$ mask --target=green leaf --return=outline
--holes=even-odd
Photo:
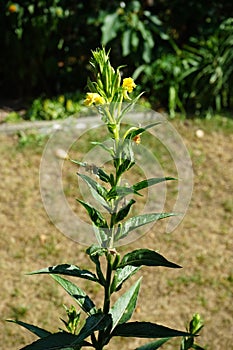
[[[93,315],[92,315],[86,319],[86,322],[78,335],[77,339],[73,342],[74,345],[79,344],[86,338],[96,331],[103,330],[111,324],[112,320],[111,321],[111,317],[108,313],[108,315],[100,313],[98,313]]]
[[[142,96],[144,92],[140,93],[135,99],[131,100],[131,102],[129,103],[124,103],[125,106],[119,114],[116,119],[116,122],[119,123],[120,123],[123,117],[128,113],[130,113],[131,110],[133,110],[134,106],[141,97]]]
[[[51,277],[59,283],[66,291],[70,296],[74,298],[74,299],[83,310],[85,312],[90,315],[94,314],[98,311],[97,310],[93,302],[82,289],[77,286],[70,281],[63,278],[57,275],[51,275]]]
[[[48,336],[52,333],[48,331],[38,327],[31,324],[26,323],[18,320],[7,320],[7,322],[10,322],[15,323],[27,329],[34,334],[41,338],[43,338]]]
[[[50,335],[44,338],[38,340],[20,349],[21,350],[72,350],[76,350],[80,349],[82,345],[85,345],[89,343],[84,342],[78,345],[80,346],[76,347],[78,346],[73,346],[72,343],[77,340],[78,336],[74,335],[70,333],[63,332],[59,332]]]
[[[163,338],[156,341],[152,342],[151,342],[142,346],[139,346],[141,347],[134,349],[137,350],[155,350],[162,346],[163,344],[169,340],[171,339],[169,338]]]
[[[40,274],[58,274],[72,276],[81,278],[89,280],[96,282],[98,282],[96,275],[91,272],[87,270],[81,270],[78,266],[67,264],[59,264],[61,265],[57,265],[42,269],[29,273],[29,275]]]
[[[113,147],[109,147],[104,144],[105,143],[99,142],[94,141],[92,142],[91,143],[91,144],[99,146],[112,155],[113,155]]]
[[[99,258],[99,257],[104,255],[106,253],[107,249],[99,247],[100,246],[92,245],[86,251],[87,254],[89,255],[91,260],[95,263],[96,267],[96,271],[101,284],[104,285],[105,285],[105,279],[102,272],[100,263]]]
[[[99,176],[100,180],[104,181],[102,182],[111,183],[109,184],[113,183],[111,181],[111,176],[108,175],[105,171],[100,168],[98,168],[98,170],[96,174],[97,175]]]
[[[97,227],[93,224],[93,229],[97,240],[99,244],[99,247],[107,247],[107,246],[109,239],[110,236],[109,231],[103,228]]]
[[[143,266],[141,265],[148,266],[163,266],[173,268],[180,268],[182,267],[178,265],[169,261],[168,260],[158,253],[152,250],[146,249],[138,249],[126,254],[122,259],[122,260],[118,266],[119,267],[123,267],[128,265],[135,266]]]
[[[165,177],[163,178],[152,178],[145,180],[139,182],[132,186],[132,187],[135,191],[139,191],[140,190],[151,186],[165,181],[173,180],[177,180],[176,178],[170,177]]]
[[[162,123],[160,122],[157,122],[150,124],[144,127],[139,128],[136,130],[134,130],[127,134],[126,139],[132,139],[136,136],[143,133],[144,132],[148,129],[160,124]]]
[[[118,169],[117,176],[118,174],[118,177],[126,171],[130,169],[135,163],[133,159],[124,159],[124,160],[121,164]]]
[[[93,262],[96,263],[96,262],[99,257],[104,255],[107,251],[107,249],[105,248],[100,247],[96,245],[93,245],[89,247],[86,251],[86,252],[90,257]]]
[[[80,166],[85,167],[87,166],[87,163],[79,162],[80,161],[70,159],[71,162]]]
[[[106,221],[98,210],[93,207],[85,202],[81,200],[77,199],[78,202],[84,206],[88,213],[92,221],[97,227],[104,228],[108,228],[107,222]]]
[[[137,228],[152,222],[160,220],[169,217],[178,215],[174,213],[151,213],[149,214],[144,214],[132,217],[123,223],[121,229],[119,233],[115,238],[115,240],[118,240],[124,238],[131,231]]]
[[[127,322],[131,317],[136,306],[137,299],[139,291],[141,278],[135,283],[135,284],[118,299],[114,305],[110,310],[110,313],[112,317],[112,331],[118,324],[122,323]]]
[[[116,186],[118,187],[114,187],[108,192],[107,197],[108,201],[109,200],[117,198],[122,198],[130,194],[137,194],[141,196],[140,194],[131,187],[121,186]]]
[[[101,28],[102,32],[102,44],[105,45],[110,41],[116,37],[120,24],[119,20],[118,19],[118,15],[117,13],[113,13],[106,16],[105,15],[104,23]]]
[[[102,186],[97,182],[90,177],[86,175],[78,173],[77,172],[78,176],[79,176],[87,183],[90,188],[94,189],[94,191],[104,199],[106,200],[107,193],[108,191]]]
[[[131,32],[132,32],[129,28],[128,30],[124,31],[122,37],[122,53],[123,57],[127,56],[130,52],[130,50],[131,52],[130,47]]]
[[[124,282],[133,275],[141,268],[128,265],[127,265],[122,268],[117,268],[114,275],[111,287],[111,292],[113,292],[119,290]]]
[[[135,200],[131,199],[127,205],[120,209],[116,215],[115,219],[115,223],[117,223],[125,218],[128,214],[132,205],[136,202]]]
[[[131,337],[146,338],[165,338],[169,337],[186,336],[190,336],[190,333],[185,332],[173,329],[160,325],[148,322],[129,322],[117,325],[112,335],[113,336]]]

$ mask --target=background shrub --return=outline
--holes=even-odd
[[[137,83],[146,92],[146,96],[155,107],[161,106],[168,108],[172,117],[176,111],[214,110],[230,109],[232,105],[232,93],[230,88],[232,81],[232,66],[231,62],[233,23],[233,5],[231,0],[219,1],[211,0],[204,2],[177,0],[171,2],[166,0],[138,0],[125,2],[113,0],[80,1],[50,0],[28,1],[19,0],[15,2],[9,1],[0,3],[0,37],[1,43],[0,70],[0,91],[2,98],[14,98],[33,99],[45,94],[48,98],[69,92],[84,91],[89,71],[88,63],[91,51],[102,44],[111,49],[112,61],[114,65],[127,64],[124,74],[132,74],[136,69]]]

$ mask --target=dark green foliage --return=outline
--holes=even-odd
[[[97,276],[91,272],[87,270],[83,270],[78,267],[78,266],[67,264],[63,264],[59,265],[53,266],[47,268],[31,272],[30,274],[58,274],[65,275],[82,278],[86,279],[96,282],[99,280],[95,277]]]
[[[128,322],[130,323],[126,323],[118,325],[113,333],[116,336],[130,337],[149,338],[163,338],[181,336],[187,336],[190,334],[189,333],[176,330],[156,324],[155,324],[148,322]]]
[[[182,267],[178,265],[171,262],[166,259],[161,255],[154,251],[147,249],[140,249],[136,250],[126,254],[122,259],[119,265],[117,266],[122,267],[129,265],[132,266],[143,266],[141,265],[150,266],[162,266],[174,268],[178,268]]]
[[[228,109],[232,108],[232,56],[232,24],[230,17],[233,12],[233,5],[231,0],[221,1],[211,0],[205,3],[177,0],[172,2],[167,0],[149,1],[138,0],[129,2],[100,0],[96,1],[78,1],[42,0],[35,2],[19,0],[15,2],[7,1],[0,3],[0,37],[1,45],[0,68],[0,92],[2,97],[23,97],[36,98],[26,117],[30,119],[53,119],[68,115],[80,110],[80,106],[75,104],[76,97],[72,97],[72,105],[61,104],[57,98],[50,100],[42,99],[37,99],[39,95],[53,96],[69,92],[83,91],[89,71],[88,63],[91,50],[102,44],[111,47],[111,56],[116,65],[126,63],[128,67],[124,68],[126,74],[130,76],[137,68],[138,84],[155,108],[161,106],[169,110],[172,118],[178,110],[183,114],[186,112]],[[119,83],[113,79],[112,83],[115,87]],[[209,65],[208,71],[204,68]]]
[[[8,322],[12,322],[17,324],[27,329],[32,333],[39,337],[39,338],[43,338],[48,336],[52,334],[52,333],[39,327],[33,325],[17,320],[7,320]]]

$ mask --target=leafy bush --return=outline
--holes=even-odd
[[[31,120],[51,120],[62,119],[79,112],[84,111],[84,108],[81,101],[81,96],[78,94],[65,94],[59,96],[55,98],[41,98],[43,97],[38,98],[33,101],[31,106],[28,110],[26,114],[25,118]]]
[[[206,112],[216,111],[218,112],[225,108],[230,109],[233,101],[233,93],[231,88],[233,81],[233,67],[232,63],[233,59],[233,18],[229,18],[221,23],[211,36],[205,39],[191,38],[189,45],[185,45],[182,50],[174,46],[177,51],[163,54],[151,64],[144,64],[138,67],[134,74],[134,78],[140,77],[142,87],[146,86],[146,90],[148,94],[152,92],[150,99],[156,108],[158,105],[168,106],[170,117],[174,117],[176,110],[180,111],[183,115],[189,112],[208,111]]]
[[[173,3],[167,0],[149,1],[137,0],[126,2],[116,0],[110,1],[105,0],[91,1],[40,0],[36,2],[18,0],[0,2],[0,37],[1,43],[0,70],[0,92],[3,97],[37,97],[43,94],[49,97],[71,91],[83,90],[89,73],[89,65],[90,51],[101,44],[112,47],[111,58],[116,66],[124,56],[123,64],[127,62],[128,68],[124,68],[129,76],[137,69],[142,90],[149,91],[150,100],[157,106],[168,107],[172,117],[177,110],[182,112],[199,110],[228,108],[232,107],[232,96],[230,92],[232,81],[231,57],[232,35],[232,20],[228,18],[233,9],[232,1],[228,0],[221,2],[214,0],[201,4],[195,1],[178,0]]]
[[[134,1],[126,3],[121,2],[119,7],[112,13],[106,14],[106,12],[101,12],[100,19],[102,34],[102,44],[105,45],[110,43],[114,51],[114,47],[121,45],[121,55],[131,61],[136,65],[142,62],[150,63],[156,55],[155,53],[158,49],[158,43],[159,39],[168,40],[169,36],[165,32],[161,21],[158,16],[152,13],[148,10],[144,10],[141,1]]]
[[[205,40],[199,40],[196,38],[190,38],[190,45],[185,46],[184,52],[184,56],[187,57],[190,67],[182,74],[181,78],[187,80],[186,87],[190,85],[188,100],[188,105],[193,104],[196,110],[206,110],[210,109],[215,110],[218,112],[223,108],[229,108],[230,110],[233,100],[233,90],[232,92],[233,76],[233,18],[229,18],[221,23],[215,32]]]

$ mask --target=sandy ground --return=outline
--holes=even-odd
[[[233,212],[233,165],[232,154],[233,134],[207,123],[203,127],[204,135],[198,135],[197,131],[201,127],[194,122],[174,122],[174,126],[179,130],[192,158],[195,178],[192,200],[186,216],[177,229],[171,234],[164,234],[165,225],[162,221],[147,234],[140,239],[120,249],[124,253],[132,249],[146,247],[157,250],[171,260],[184,267],[178,270],[162,268],[145,268],[140,271],[143,276],[142,287],[134,320],[143,320],[155,322],[183,330],[194,313],[199,312],[204,320],[205,326],[198,340],[200,344],[210,350],[233,350],[233,310],[232,306],[233,276],[232,268],[233,224],[232,216]],[[18,350],[36,338],[16,325],[4,321],[16,318],[55,331],[62,326],[60,317],[66,317],[62,304],[71,305],[73,302],[57,284],[47,276],[25,276],[26,272],[64,262],[76,264],[86,268],[92,268],[85,255],[85,247],[75,243],[60,233],[50,221],[45,211],[40,197],[38,172],[43,147],[30,144],[23,147],[18,147],[18,137],[14,135],[0,135],[1,168],[0,175],[0,200],[1,204],[0,221],[0,272],[1,276],[0,303],[1,322],[0,327],[0,349]],[[115,339],[108,349],[133,349],[146,341]],[[102,290],[83,280],[79,284],[101,305]],[[176,339],[166,345],[163,349],[179,349]]]

